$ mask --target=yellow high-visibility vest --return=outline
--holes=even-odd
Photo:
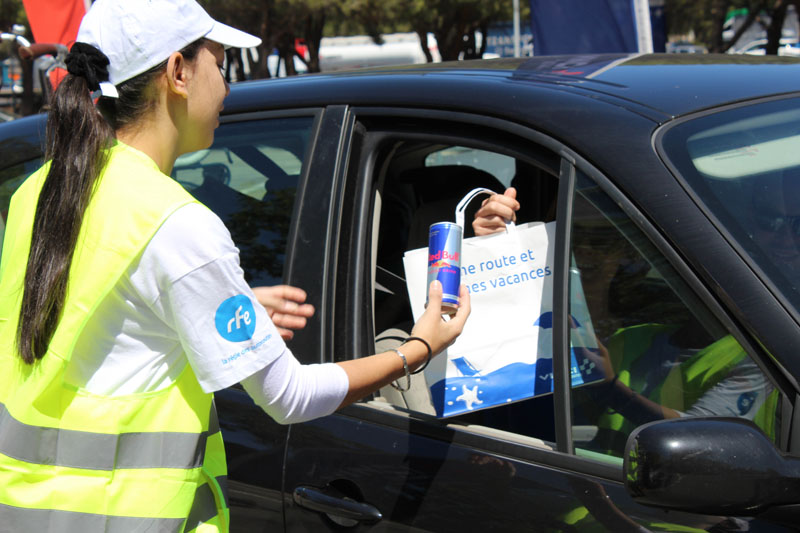
[[[671,369],[663,381],[646,396],[653,401],[678,411],[684,411],[689,408],[704,394],[729,375],[733,368],[748,356],[736,339],[727,334]],[[637,359],[647,352],[657,336],[671,334],[678,326],[648,323],[621,329],[610,338],[608,348],[618,380],[634,390],[641,390],[644,378],[634,379],[629,370]],[[637,425],[616,412],[604,412],[598,420],[598,433],[595,444],[604,449],[606,453],[619,456],[624,448],[628,436]],[[753,422],[774,442],[776,438],[776,418],[779,394],[774,388],[754,415]]]
[[[87,321],[102,319],[93,313],[169,215],[182,206],[195,201],[178,183],[161,173],[155,163],[144,154],[119,142],[110,149],[108,166],[102,172],[86,212],[72,262],[63,313],[44,358],[29,366],[16,353],[15,340],[34,215],[39,193],[47,175],[48,164],[29,177],[12,198],[0,267],[0,525],[0,529],[67,533],[151,531],[227,531],[229,515],[225,495],[226,467],[224,449],[211,394],[203,392],[189,363],[174,384],[154,392],[109,397],[66,385],[64,376],[76,342]]]

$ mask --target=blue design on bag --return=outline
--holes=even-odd
[[[551,358],[542,358],[533,364],[519,363],[512,363],[488,374],[480,374],[469,366],[475,373],[438,381],[430,387],[432,402],[437,416],[451,416],[473,411],[473,404],[492,406],[505,404],[553,392],[553,367]],[[580,354],[580,365],[576,353],[585,350],[597,353],[597,349],[587,348],[571,349],[571,383],[573,387],[592,382],[602,378],[601,370],[584,356]],[[457,358],[453,363],[460,360],[463,365],[470,364],[463,358]]]
[[[544,313],[534,322],[534,326],[540,327],[544,329],[552,329],[553,325],[553,313],[549,311]],[[575,329],[582,327],[580,323],[574,316],[570,315],[573,321],[572,328]]]
[[[463,357],[459,357],[451,360],[458,370],[463,376],[473,376],[480,373],[467,359]]]

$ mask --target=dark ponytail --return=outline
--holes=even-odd
[[[46,158],[51,164],[36,207],[30,252],[26,271],[17,340],[18,350],[24,361],[29,364],[44,355],[61,315],[71,261],[81,226],[81,221],[97,177],[105,162],[104,151],[113,135],[111,128],[95,107],[85,78],[67,74],[54,93],[47,122]]]
[[[40,194],[36,208],[17,333],[17,348],[22,359],[29,364],[44,356],[62,314],[71,264],[83,217],[98,178],[107,161],[107,149],[113,141],[115,131],[133,123],[152,107],[155,100],[153,82],[166,65],[167,61],[117,86],[119,98],[100,97],[96,108],[90,93],[99,89],[99,83],[108,79],[107,70],[108,60],[98,49],[82,43],[75,43],[67,59],[69,73],[59,85],[52,98],[47,124],[45,157],[51,165]],[[200,39],[180,51],[188,61],[193,60],[206,40]]]

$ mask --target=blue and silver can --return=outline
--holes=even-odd
[[[451,314],[458,308],[459,300],[461,247],[463,231],[462,227],[457,224],[449,222],[441,222],[430,225],[429,236],[427,289],[432,281],[437,280],[441,282],[443,290],[442,310],[443,314]]]

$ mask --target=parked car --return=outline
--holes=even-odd
[[[555,221],[553,280],[553,394],[449,418],[436,418],[423,374],[416,375],[409,393],[387,388],[326,418],[282,427],[257,408],[242,389],[234,386],[215,395],[229,462],[228,488],[232,531],[793,531],[800,522],[797,460],[800,455],[800,282],[800,61],[784,57],[666,54],[540,57],[408,66],[240,83],[232,87],[213,147],[179,158],[172,176],[222,217],[240,249],[244,273],[253,285],[285,282],[305,289],[318,312],[289,345],[303,363],[339,361],[380,350],[408,330],[411,318],[402,265],[404,251],[424,246],[429,222],[452,218],[452,205],[471,187],[516,188],[522,205],[517,221]],[[652,409],[630,416],[625,405],[608,403],[609,384],[570,387],[570,305],[569,272],[579,273],[595,332],[618,377]],[[5,217],[10,194],[40,163],[44,116],[0,124],[0,212]]]
[[[676,42],[670,42],[666,43],[666,53],[708,53],[707,47],[700,45],[696,45],[696,44],[683,41]]]
[[[741,47],[734,48],[729,49],[728,53],[755,55],[765,55],[766,51],[767,39],[756,39]],[[781,38],[778,49],[777,54],[781,56],[791,56],[795,57],[800,56],[800,46],[798,46],[798,39],[794,38]]]

